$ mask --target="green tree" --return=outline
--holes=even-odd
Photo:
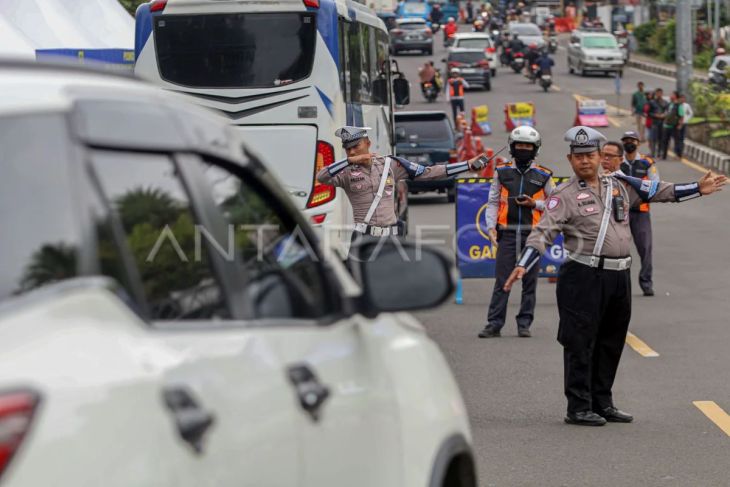
[[[158,188],[144,188],[140,187],[130,191],[119,197],[115,203],[125,230],[129,232],[137,225],[143,223],[149,224],[155,228],[162,228],[166,224],[175,221],[180,212],[179,206],[170,195]]]
[[[45,244],[33,254],[21,280],[20,285],[20,291],[27,291],[51,283],[74,277],[77,273],[77,262],[76,247],[62,243],[55,244]]]
[[[149,0],[119,0],[120,4],[132,15],[134,15],[137,8],[140,4],[145,3]]]

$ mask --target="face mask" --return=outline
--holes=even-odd
[[[533,158],[533,150],[519,149],[515,149],[513,152],[513,156],[518,166],[524,166],[529,165]]]
[[[637,149],[637,145],[632,143],[626,143],[622,145],[626,153],[632,153]]]

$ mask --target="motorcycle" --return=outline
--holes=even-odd
[[[435,34],[439,31],[441,27],[440,23],[432,23],[431,26],[432,33]]]
[[[552,84],[552,78],[551,74],[545,73],[541,73],[540,76],[540,85],[544,91],[545,92],[547,92]]]
[[[539,70],[538,65],[536,64],[532,64],[528,66],[527,74],[526,75],[531,84],[535,84],[537,80],[537,74]]]
[[[506,66],[510,65],[511,61],[511,50],[509,47],[505,47],[500,55],[500,62],[502,66]]]
[[[557,36],[551,35],[548,40],[548,52],[552,54],[556,53],[557,52],[558,46]]]
[[[421,86],[423,95],[426,101],[430,103],[436,101],[439,91],[434,82],[424,82]]]
[[[525,65],[525,61],[524,54],[520,52],[514,54],[513,58],[509,66],[514,70],[514,72],[518,74],[524,69]]]

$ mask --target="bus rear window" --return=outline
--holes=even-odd
[[[315,51],[316,32],[315,17],[313,13],[243,13],[239,14],[183,15],[158,16],[155,20],[154,33],[160,74],[163,79],[172,83],[191,87],[240,88],[271,87],[286,85],[307,78],[311,73]]]

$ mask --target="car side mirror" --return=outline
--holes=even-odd
[[[388,238],[364,240],[351,249],[350,265],[358,276],[363,290],[360,312],[366,317],[374,317],[383,312],[411,311],[435,307],[446,301],[455,290],[456,274],[453,262],[447,255],[437,249],[410,242]]]
[[[447,61],[447,59],[443,58],[442,57],[441,62],[446,63]]]
[[[397,127],[395,131],[396,140],[397,144],[399,142],[404,142],[407,140],[405,128],[401,127]]]
[[[409,104],[410,100],[410,87],[407,79],[401,76],[393,79],[393,88],[394,100],[396,105],[405,105]]]

